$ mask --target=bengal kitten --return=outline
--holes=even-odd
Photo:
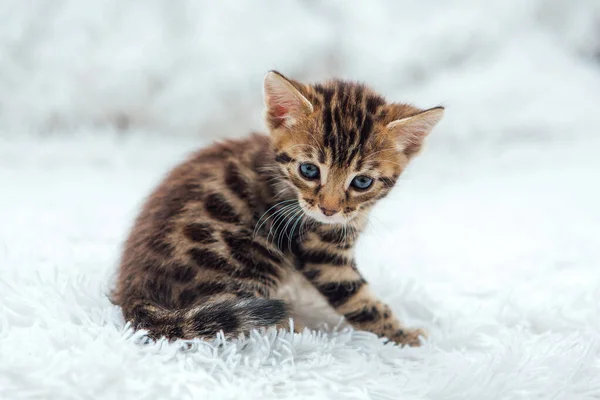
[[[425,137],[444,115],[441,107],[422,110],[406,104],[387,103],[384,98],[362,84],[336,80],[306,86],[272,70],[264,79],[265,120],[270,136],[254,134],[246,139],[226,141],[199,151],[173,170],[148,199],[124,247],[114,299],[134,328],[147,330],[151,338],[208,338],[221,331],[230,338],[260,327],[285,326],[290,314],[288,304],[278,297],[278,289],[291,274],[302,274],[353,327],[387,337],[399,344],[418,345],[423,331],[404,327],[387,305],[377,299],[356,266],[353,253],[356,239],[365,226],[371,206],[388,194],[411,158],[419,151]]]

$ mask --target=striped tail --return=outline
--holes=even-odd
[[[135,329],[143,329],[148,331],[151,338],[156,339],[163,337],[171,339],[211,338],[221,331],[228,337],[235,337],[242,333],[246,333],[253,329],[277,325],[287,317],[288,313],[287,306],[284,301],[264,298],[247,298],[245,299],[232,299],[209,302],[187,309],[168,309],[144,300],[133,302],[130,307],[122,308],[127,321],[131,321]]]

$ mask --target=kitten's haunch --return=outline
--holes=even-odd
[[[410,160],[421,149],[424,139],[444,115],[441,107],[423,110],[404,104],[390,103],[363,84],[334,80],[320,84],[304,85],[273,71],[264,78],[265,119],[270,136],[254,134],[245,139],[225,141],[199,151],[174,169],[150,196],[136,220],[125,246],[113,299],[136,329],[146,329],[152,338],[210,338],[221,330],[230,338],[259,327],[286,326],[289,305],[278,297],[278,290],[291,275],[300,274],[313,285],[335,310],[356,328],[370,331],[401,344],[418,345],[423,330],[404,328],[388,307],[374,296],[354,262],[354,246],[367,221],[369,211],[376,202],[387,195]]]

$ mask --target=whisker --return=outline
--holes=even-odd
[[[383,159],[380,161],[384,161],[388,163],[397,165],[402,168],[406,167],[404,166],[406,165],[403,165],[389,159]]]
[[[294,145],[285,149],[286,151],[300,146],[309,147],[318,152],[318,149],[314,146],[307,144],[298,144]],[[291,157],[290,162],[293,162],[297,160],[298,158],[298,156],[294,157]]]
[[[319,148],[317,149],[319,150],[324,153],[325,153],[324,148],[319,142],[313,134],[309,131],[304,131],[313,138],[317,144]]]
[[[289,204],[283,207],[275,213],[274,212],[273,216],[277,215],[277,217],[273,219],[272,223],[266,238],[267,238],[267,243],[268,241],[270,236],[274,228],[276,232],[272,234],[275,236],[277,232],[277,227],[279,223],[282,219],[285,214],[294,209],[298,205],[294,203],[295,204]]]
[[[282,195],[287,191],[291,191],[292,189],[286,184],[281,184],[284,185],[274,196],[275,198],[279,198]]]
[[[289,225],[295,220],[296,216],[300,213],[302,213],[302,209],[299,205],[298,207],[293,214],[288,218],[288,222],[287,222],[279,236],[278,245],[279,248],[281,248],[281,239],[287,236],[289,240],[290,238],[290,234],[287,230]]]
[[[283,244],[282,241],[288,234],[288,227],[292,222],[300,210],[296,208],[289,211],[281,221],[279,222],[276,233],[277,237],[273,236],[273,245],[275,245],[275,240],[277,240],[277,246],[280,250]],[[282,226],[285,222],[285,226]]]
[[[277,247],[280,248],[281,246],[281,238],[286,235],[287,228],[289,225],[293,217],[298,211],[298,207],[295,207],[283,217],[281,224],[285,224],[282,229],[276,232],[277,236]]]
[[[259,225],[259,224],[263,218],[267,215],[269,211],[278,206],[284,203],[287,203],[296,200],[286,200],[279,202],[274,205],[264,212],[257,222],[253,233],[253,236],[257,235],[256,234],[264,224],[271,216],[270,216],[264,221]]]
[[[376,154],[389,151],[393,151],[397,149],[394,147],[390,147],[388,148],[387,148],[380,150],[376,152],[371,153],[365,157],[364,156],[364,160],[368,160],[376,155]]]
[[[317,150],[319,149],[314,146],[309,144],[297,144],[295,145],[287,148],[284,150],[290,150],[296,147],[302,146],[307,147],[314,148],[312,149]]]
[[[390,227],[382,221],[376,217],[372,215],[371,214],[371,218],[375,221],[376,221],[386,228],[391,234],[392,231]]]
[[[300,227],[299,230],[299,237],[300,241],[303,241],[305,236],[304,235],[306,231],[304,229],[306,228],[307,222],[310,218],[305,218],[302,222]]]
[[[366,221],[368,225],[373,226],[374,229],[375,227],[372,221],[374,221],[380,224],[391,233],[392,232],[391,228],[384,223],[376,217],[372,215],[371,215],[367,212],[363,211],[359,211],[358,215],[362,217]]]
[[[273,218],[273,219],[269,228],[269,232],[267,234],[267,241],[277,223],[282,217],[284,214],[295,206],[296,205],[292,204],[284,207],[280,209],[273,213],[271,217]]]
[[[304,217],[304,212],[300,207],[300,214],[296,221],[292,227],[292,229],[290,235],[288,235],[288,249],[290,252],[291,253],[292,251],[291,246],[293,238],[293,236],[296,226],[301,222],[303,217]]]

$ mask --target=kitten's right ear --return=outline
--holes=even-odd
[[[263,93],[265,108],[265,119],[268,127],[271,130],[283,127],[290,128],[297,122],[299,118],[313,111],[313,106],[287,78],[275,71],[271,71],[264,77]]]

